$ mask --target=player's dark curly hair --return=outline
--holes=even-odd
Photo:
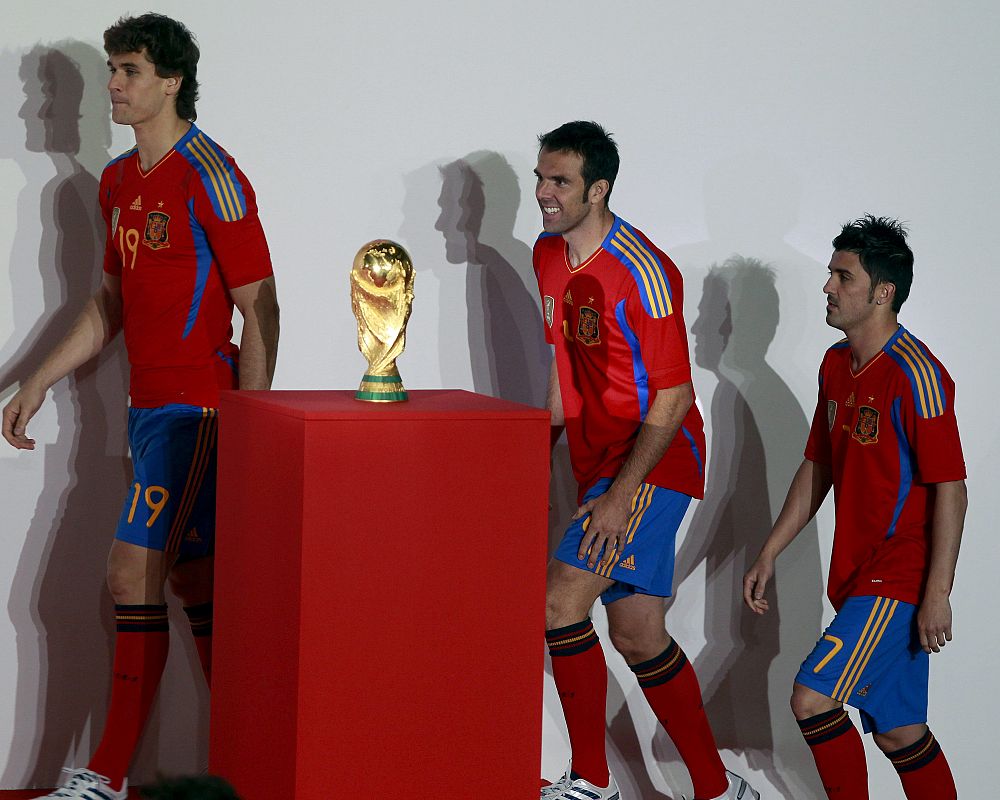
[[[892,283],[895,287],[891,309],[898,313],[909,294],[912,282],[914,256],[906,241],[907,232],[903,224],[895,219],[867,214],[845,225],[832,243],[835,250],[856,253],[871,282],[869,300],[873,299],[876,287],[882,283]]]
[[[572,121],[538,137],[540,149],[556,152],[573,152],[583,159],[582,175],[585,184],[584,192],[585,201],[590,188],[597,180],[607,180],[609,187],[604,199],[607,205],[619,168],[620,161],[617,146],[610,133],[597,123],[592,121]]]
[[[155,65],[156,73],[159,77],[182,77],[181,85],[176,98],[176,112],[182,119],[194,121],[197,117],[195,105],[198,95],[197,66],[200,53],[193,35],[182,23],[160,14],[149,13],[136,17],[122,17],[104,33],[105,50],[110,55],[145,51],[146,58]]]

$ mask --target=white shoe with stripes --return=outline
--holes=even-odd
[[[541,800],[620,800],[619,790],[613,776],[609,776],[609,786],[605,788],[598,787],[581,778],[572,779],[569,767],[565,773],[557,782],[541,789]]]
[[[738,775],[727,770],[726,774],[729,784],[727,791],[712,800],[760,800],[760,793],[753,789],[748,782]],[[683,794],[681,799],[684,800]]]
[[[128,782],[126,778],[120,790],[114,790],[106,777],[87,769],[62,769],[69,774],[64,786],[38,800],[46,800],[46,798],[59,798],[63,800],[127,800],[128,793],[127,788]]]

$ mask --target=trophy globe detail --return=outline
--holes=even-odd
[[[374,240],[361,247],[354,259],[350,275],[352,309],[358,323],[358,347],[368,362],[368,368],[355,395],[356,399],[373,402],[391,402],[406,401],[407,395],[395,363],[405,348],[405,328],[411,312],[413,298],[414,271],[410,257],[402,246],[389,240]]]

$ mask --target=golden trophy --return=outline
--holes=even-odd
[[[363,246],[355,257],[350,275],[352,308],[358,323],[358,347],[368,362],[368,368],[355,395],[356,399],[373,402],[391,402],[406,401],[407,395],[395,363],[405,348],[405,328],[411,312],[413,298],[414,271],[410,257],[402,246],[389,240],[375,240]]]

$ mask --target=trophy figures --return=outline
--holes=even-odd
[[[407,395],[395,363],[405,346],[405,327],[411,312],[413,297],[414,270],[409,256],[402,246],[389,240],[375,240],[363,246],[355,257],[350,275],[352,308],[358,323],[358,345],[369,366],[355,395],[356,399],[373,402],[391,402],[406,401]]]

